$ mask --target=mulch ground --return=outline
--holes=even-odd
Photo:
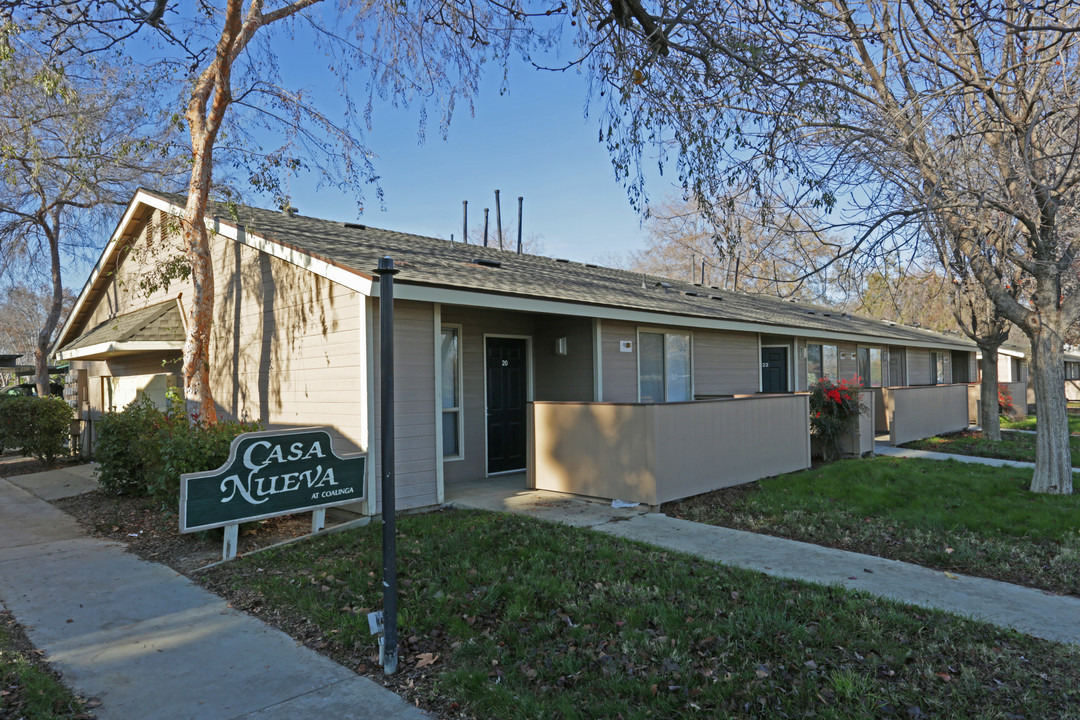
[[[130,551],[146,560],[163,564],[185,574],[221,560],[223,533],[220,529],[180,535],[176,512],[163,510],[152,500],[111,495],[99,490],[56,501],[52,503],[74,517],[92,536],[125,543]],[[311,514],[305,514],[280,517],[242,525],[239,532],[238,555],[310,534]],[[330,507],[326,514],[327,527],[355,519],[355,514]]]

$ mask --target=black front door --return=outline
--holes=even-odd
[[[486,339],[486,379],[488,474],[525,469],[526,464],[526,406],[527,396],[526,340],[494,337]]]
[[[788,393],[787,347],[765,347],[761,349],[762,375],[762,393]]]

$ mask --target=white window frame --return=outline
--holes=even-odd
[[[834,342],[827,342],[823,340],[815,342],[810,342],[809,340],[805,342],[806,352],[806,370],[804,379],[806,383],[806,389],[809,391],[811,384],[809,378],[809,346],[814,345],[822,348],[821,355],[821,362],[822,370],[821,377],[828,377],[834,382],[839,382],[840,368],[840,352],[839,345]],[[836,377],[828,375],[825,371],[825,358],[824,347],[833,347],[836,351]]]
[[[440,455],[442,451],[442,427],[443,415],[448,412],[457,412],[458,451],[457,455],[442,455],[441,460],[448,462],[464,460],[465,456],[464,419],[464,382],[464,340],[463,325],[456,323],[440,323],[439,332],[439,346],[436,352],[438,360],[438,369],[437,376],[439,388],[437,392],[439,415],[438,431],[440,439]],[[457,396],[458,404],[456,408],[443,408],[442,403],[442,368],[441,345],[442,333],[444,329],[456,330],[458,342],[457,375]]]
[[[876,387],[881,388],[888,387],[887,379],[889,375],[889,353],[886,345],[858,345],[856,352],[856,368],[857,372],[861,371],[859,364],[859,352],[865,348],[868,352],[868,370],[872,377],[872,372],[871,368],[872,362],[871,351],[875,350],[879,350],[879,369],[881,376],[881,385],[872,385],[870,377],[860,378],[863,381],[862,388],[869,388]]]
[[[641,347],[640,334],[645,333],[668,335],[685,335],[689,337],[690,345],[689,372],[690,376],[689,401],[693,401],[695,397],[695,371],[694,332],[688,329],[653,327],[637,327],[635,339],[637,351],[635,352],[637,401],[642,403],[641,394]],[[665,404],[667,395],[667,383],[666,370],[668,361],[666,337],[664,343],[664,361],[665,365],[664,390]]]

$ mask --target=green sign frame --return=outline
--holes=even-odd
[[[364,501],[367,469],[365,452],[340,456],[335,450],[328,430],[317,428],[303,428],[292,430],[243,433],[232,440],[228,462],[216,470],[181,475],[179,522],[181,534],[291,514]]]

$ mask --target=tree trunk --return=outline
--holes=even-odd
[[[210,384],[210,347],[214,297],[214,280],[212,263],[204,217],[208,188],[199,193],[196,181],[197,173],[193,172],[183,226],[188,259],[191,266],[193,293],[189,315],[189,324],[183,352],[186,402],[189,415],[203,425],[211,425],[217,422],[216,408]]]
[[[48,370],[48,351],[62,311],[63,303],[63,288],[59,244],[61,211],[58,205],[52,212],[52,228],[45,227],[50,249],[52,293],[51,304],[45,323],[37,337],[37,345],[34,352],[36,389],[39,397],[48,397],[50,390],[50,380]]]
[[[981,376],[980,389],[980,407],[979,419],[984,438],[997,443],[1002,440],[998,403],[998,363],[997,352],[1000,345],[988,346],[979,345],[982,356],[980,363]]]
[[[1064,392],[1064,354],[1062,333],[1045,322],[1039,324],[1030,335],[1032,347],[1032,370],[1031,377],[1035,385],[1036,410],[1038,414],[1036,445],[1036,465],[1030,491],[1066,495],[1073,493],[1073,481],[1070,440],[1068,427],[1067,404]],[[1026,397],[1019,400],[1026,403]]]

